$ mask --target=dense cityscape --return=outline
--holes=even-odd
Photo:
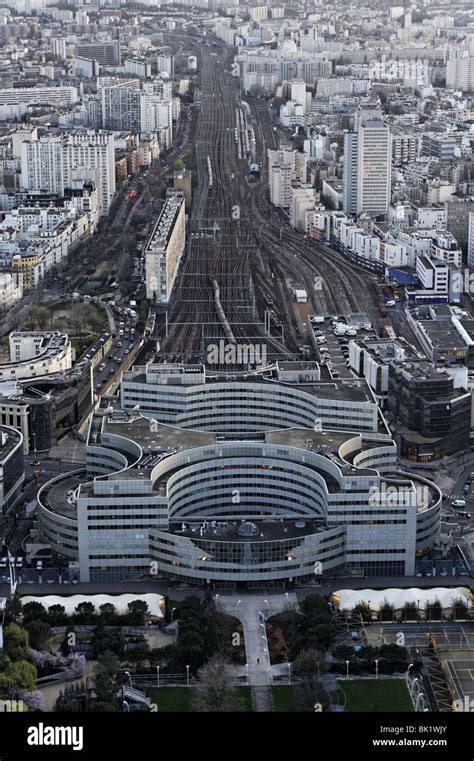
[[[448,748],[436,715],[474,713],[474,11],[469,1],[403,0],[403,4],[303,1],[167,0],[6,0],[0,7],[0,713],[25,713],[31,729],[27,744],[84,746],[71,727],[88,713],[319,713],[342,724],[348,714],[423,713],[429,729],[380,726],[400,746]],[[59,712],[71,731],[59,740],[52,721]]]

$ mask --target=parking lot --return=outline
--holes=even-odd
[[[321,365],[322,377],[327,373],[331,379],[349,379],[353,377],[349,364],[349,342],[354,338],[362,339],[376,336],[372,329],[363,328],[356,324],[348,323],[346,319],[326,316],[323,322],[317,322],[311,317],[313,331],[318,348],[318,359]],[[338,322],[347,324],[347,334],[335,335],[335,327]],[[366,325],[370,323],[367,317]]]

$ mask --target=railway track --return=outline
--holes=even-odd
[[[242,129],[239,99],[229,72],[217,63],[209,50],[203,49],[201,55],[201,104],[195,139],[197,174],[197,187],[192,206],[187,249],[178,279],[169,319],[170,331],[161,346],[168,357],[186,356],[190,361],[202,360],[208,346],[218,340],[252,343],[266,343],[268,357],[288,357],[293,354],[274,336],[266,335],[257,304],[259,289],[255,284],[253,273],[255,266],[252,260],[257,259],[257,243],[249,220],[242,213],[247,189],[242,179],[242,173],[235,142],[236,129]]]
[[[219,341],[266,345],[268,360],[298,358],[301,345],[307,342],[307,337],[293,310],[290,282],[298,281],[305,286],[311,310],[317,313],[338,314],[353,312],[366,312],[377,331],[383,332],[371,275],[349,263],[337,252],[314,240],[308,241],[286,227],[269,201],[266,164],[267,149],[277,147],[277,137],[272,128],[267,103],[249,98],[246,105],[242,102],[236,81],[223,63],[228,52],[224,47],[216,57],[207,46],[201,49],[201,101],[194,140],[197,170],[197,183],[189,221],[187,245],[169,311],[169,333],[162,341],[162,349],[167,359],[188,362],[204,361],[210,345]],[[251,124],[255,135],[256,153],[262,164],[262,180],[256,183],[249,183],[247,144],[244,138]],[[265,310],[270,306],[279,319],[272,321],[270,334],[265,332]]]

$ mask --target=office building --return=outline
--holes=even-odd
[[[115,192],[115,162],[114,141],[112,133],[90,130],[90,131],[65,135],[50,135],[42,137],[38,140],[27,140],[21,144],[21,184],[24,190],[40,190],[64,196],[65,188],[72,187],[75,179],[97,179],[97,189],[99,197],[101,214],[107,214]]]
[[[447,228],[452,234],[462,248],[464,249],[468,246],[469,228],[469,217],[470,213],[474,212],[474,195],[465,195],[453,193],[445,203],[444,206],[447,211]]]
[[[38,85],[34,87],[8,88],[0,89],[0,106],[19,104],[34,104],[46,107],[50,105],[55,107],[68,106],[74,103],[78,100],[78,92],[76,87],[63,85],[51,87]]]
[[[76,55],[82,58],[93,59],[103,66],[121,66],[121,52],[120,43],[117,41],[109,41],[111,42],[79,44],[76,47]]]
[[[23,437],[20,432],[9,426],[0,425],[0,515],[4,515],[12,504],[20,495],[25,476],[24,471]]]
[[[446,68],[446,86],[448,89],[459,90],[463,92],[474,92],[474,57],[466,57],[462,58],[453,58],[447,61]]]
[[[357,134],[353,132],[346,132],[344,135],[344,157],[343,180],[343,210],[349,214],[357,215],[357,172],[358,168],[357,157],[357,151],[358,145]]]
[[[103,78],[100,82],[98,92],[101,99],[102,117],[102,128],[117,131],[127,131],[140,132],[140,79],[123,80],[114,78]]]
[[[422,134],[421,143],[421,155],[435,158],[441,161],[452,161],[458,153],[458,142],[456,136],[442,133],[427,132]]]
[[[64,372],[72,366],[71,349],[68,334],[50,331],[46,332],[39,331],[25,332],[16,331],[9,334],[9,341],[10,361],[0,365],[0,381],[17,380],[21,378],[29,378]]]
[[[285,208],[289,208],[291,204],[291,197],[292,183],[297,182],[305,183],[307,176],[307,157],[306,153],[284,148],[276,150],[268,150],[269,181],[270,195],[271,202],[276,206]]]
[[[259,374],[225,380],[208,379],[203,366],[149,365],[124,375],[122,397],[128,408],[99,409],[92,419],[88,435],[86,469],[61,478],[61,492],[75,495],[65,504],[54,481],[44,485],[38,494],[39,520],[44,537],[59,554],[79,562],[81,581],[110,581],[149,575],[151,563],[170,580],[210,586],[226,582],[230,588],[287,585],[313,579],[316,562],[325,576],[354,573],[372,576],[414,574],[416,553],[432,546],[440,527],[441,493],[429,480],[397,472],[395,446],[384,424],[378,420],[377,406],[364,381],[329,385],[304,381],[304,368],[292,374],[298,380],[281,382],[291,363],[284,368],[271,371],[272,379]],[[139,398],[149,412],[136,411]]]
[[[468,265],[470,268],[474,268],[474,212],[470,212],[468,220]]]
[[[402,365],[395,363],[390,364],[389,381],[388,408],[393,416],[393,425],[394,437],[400,455],[409,459],[420,461],[434,460],[468,449],[471,423],[471,393],[465,389],[455,387],[453,378],[447,371],[435,366],[429,361],[420,360],[415,362],[406,362]]]
[[[180,191],[168,190],[165,202],[146,247],[145,252],[146,286],[146,297],[154,302],[169,302],[185,243],[185,203],[184,194]]]
[[[345,134],[345,147],[348,151],[344,158],[344,210],[350,213],[367,213],[374,216],[386,215],[391,199],[391,144],[389,128],[384,124],[381,112],[370,110],[361,110],[356,113],[355,128],[353,135]]]

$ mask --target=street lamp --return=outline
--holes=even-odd
[[[246,681],[248,685],[249,683],[249,664],[247,663],[245,664],[246,674]]]
[[[189,674],[190,666],[188,665],[186,665],[187,675],[187,685],[189,688]]]
[[[346,665],[346,678],[349,678],[349,660],[347,660],[345,661]]]
[[[157,687],[160,687],[160,667],[159,665],[155,668],[157,668]]]
[[[173,621],[174,611],[178,608],[174,607],[173,606],[171,613],[171,622]]]
[[[292,663],[288,662],[288,684],[291,684],[291,664]]]
[[[378,667],[379,659],[375,659],[376,675],[376,679],[378,679]]]
[[[129,682],[129,686],[132,687],[132,680],[131,675],[129,671],[125,671],[125,675],[128,676]]]
[[[235,611],[235,613],[237,613],[238,607],[241,603],[241,600],[239,599],[236,604]]]

